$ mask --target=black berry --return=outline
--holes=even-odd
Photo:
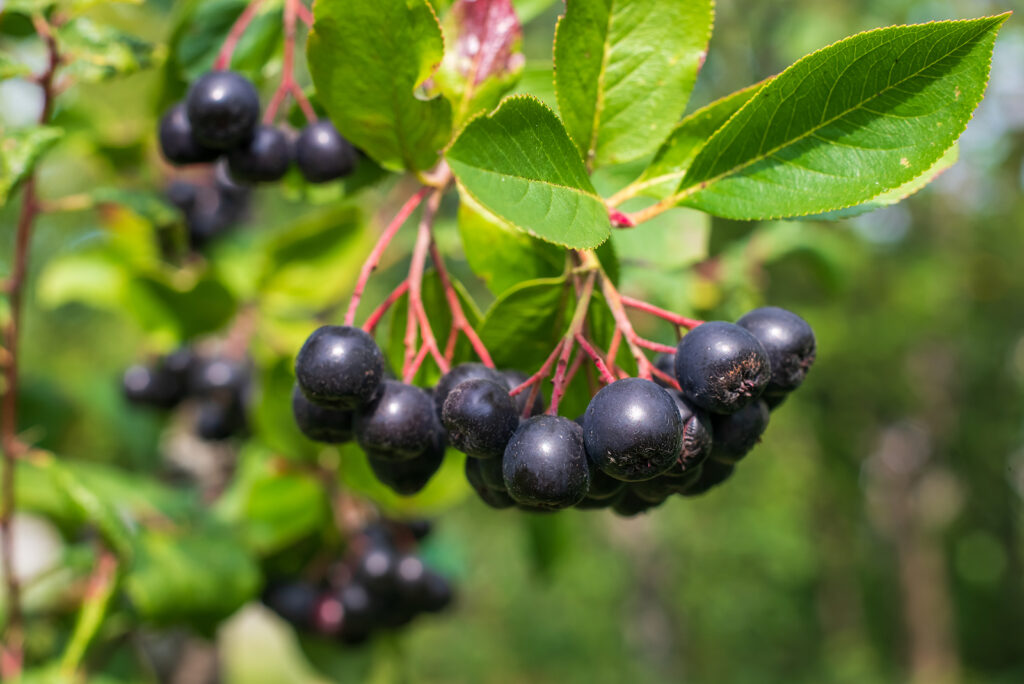
[[[598,500],[610,499],[620,493],[627,483],[611,476],[600,470],[589,456],[587,460],[590,478],[590,483],[587,498]]]
[[[441,466],[444,456],[444,443],[437,444],[435,436],[435,443],[422,454],[411,459],[398,461],[388,458],[377,458],[371,453],[367,456],[369,465],[376,476],[380,481],[401,496],[411,496],[421,491],[428,483]]]
[[[450,392],[463,382],[473,379],[485,379],[501,386],[507,383],[499,372],[480,363],[465,363],[454,367],[447,373],[442,376],[434,389],[433,396],[438,417],[442,419],[443,406]]]
[[[306,180],[312,183],[322,183],[347,176],[353,171],[357,162],[357,154],[355,148],[341,135],[329,120],[320,120],[306,126],[301,132],[295,144],[295,155],[297,166]]]
[[[172,408],[180,402],[185,396],[184,385],[176,374],[160,367],[155,368],[143,365],[133,365],[126,370],[123,377],[123,388],[124,396],[132,403],[166,409]]]
[[[309,401],[302,393],[296,384],[292,396],[292,409],[295,422],[304,435],[312,441],[336,444],[347,442],[353,438],[353,425],[354,414],[352,410],[338,409],[321,406]]]
[[[738,320],[736,324],[751,332],[761,343],[767,353],[771,368],[771,378],[765,390],[767,395],[781,395],[796,389],[803,381],[816,356],[816,340],[810,325],[797,314],[778,307],[762,307],[749,312]]]
[[[243,392],[249,380],[249,370],[245,364],[225,358],[212,358],[193,363],[191,367],[188,380],[190,393],[199,396],[207,396],[217,394],[227,395]]]
[[[675,377],[675,354],[659,353],[654,357],[653,365],[660,371],[670,377]],[[673,388],[670,384],[655,374],[653,379],[655,383],[667,389]]]
[[[362,330],[348,326],[323,326],[312,333],[297,355],[295,370],[298,383],[306,397],[318,404],[350,409],[360,407],[370,400],[380,387],[383,374],[383,357],[372,337]]]
[[[523,422],[510,441],[503,458],[504,481],[510,496],[519,504],[551,510],[570,507],[585,497],[589,487],[589,475],[583,441],[583,432],[577,424],[565,417],[544,415],[530,418]]]
[[[315,611],[319,595],[316,587],[309,583],[293,581],[286,583],[272,583],[264,593],[263,598],[263,603],[291,625],[301,629],[308,628],[312,626]]]
[[[271,182],[279,180],[285,175],[291,162],[292,156],[291,144],[285,132],[275,127],[267,125],[260,125],[250,140],[231,150],[227,157],[229,169],[232,177],[237,180],[250,183]]]
[[[526,410],[531,393],[532,387],[521,392],[514,397],[516,405],[517,414],[521,416],[525,415],[528,417],[543,414],[545,410],[545,402],[543,396],[538,392],[528,414]],[[505,378],[509,391],[519,386],[530,378],[526,374],[515,370],[504,370],[499,372]]]
[[[636,494],[631,487],[627,487],[619,496],[614,499],[612,506],[613,511],[618,515],[624,517],[632,517],[639,514],[645,513],[652,508],[656,507],[658,504],[647,501]]]
[[[500,385],[485,379],[473,379],[458,384],[448,395],[443,405],[442,419],[453,447],[472,457],[488,459],[500,459],[510,438],[518,426],[519,420],[515,403],[509,395],[504,383]]]
[[[259,117],[260,106],[258,93],[252,83],[238,73],[230,71],[213,71],[205,74],[195,81],[189,90],[186,100],[187,115],[192,128],[192,133],[196,140],[206,147],[217,150],[228,150],[248,141],[252,136]]]
[[[679,457],[682,446],[682,423],[679,412],[673,400],[665,390],[650,381],[637,378],[627,378],[615,382],[601,389],[590,402],[584,415],[584,435],[587,454],[600,469],[615,478],[627,481],[639,481],[653,478],[668,469]]]
[[[694,468],[702,463],[710,454],[712,449],[713,435],[712,421],[706,413],[693,407],[678,391],[668,391],[671,397],[677,406],[683,426],[682,437],[682,446],[679,457],[679,464],[684,471]]]
[[[695,405],[710,412],[724,414],[738,411],[762,393],[771,376],[771,368],[767,353],[759,341],[747,330],[731,323],[720,321],[712,321],[696,327],[683,337],[677,348],[675,373],[685,397]]]
[[[485,486],[492,490],[505,491],[506,487],[504,482],[503,459],[499,458],[496,459],[482,459],[479,467],[480,475]]]
[[[231,399],[210,398],[199,401],[196,425],[196,433],[200,438],[210,441],[219,441],[224,440],[240,432],[245,426],[245,418],[243,409],[238,401]]]
[[[733,414],[713,417],[715,439],[711,457],[718,461],[734,464],[748,454],[758,442],[768,425],[770,413],[768,406],[764,401],[758,400]]]
[[[353,426],[357,441],[363,449],[378,459],[407,460],[421,455],[434,445],[439,427],[430,396],[420,388],[392,380],[384,380],[378,393],[371,402],[357,410]]]
[[[680,492],[683,496],[691,497],[703,494],[732,476],[735,469],[733,465],[721,462],[714,459],[710,459],[701,466],[701,472],[699,477],[688,487],[684,491]]]
[[[193,135],[193,130],[183,103],[179,103],[171,107],[163,116],[160,121],[158,135],[161,151],[165,159],[172,164],[182,165],[213,162],[219,155],[219,151],[207,148],[196,140]]]

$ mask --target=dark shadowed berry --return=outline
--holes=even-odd
[[[787,394],[778,394],[774,395],[766,394],[761,397],[771,411],[773,411],[782,404],[783,404],[789,395]]]
[[[435,445],[440,426],[435,414],[432,399],[423,389],[392,380],[384,380],[377,394],[370,402],[358,410],[353,424],[356,438],[361,447],[378,459],[407,460],[419,456]]]
[[[429,520],[425,518],[419,518],[406,521],[403,524],[409,532],[416,540],[420,541],[429,536],[433,529],[433,523]]]
[[[464,363],[454,367],[439,380],[433,392],[433,396],[438,417],[442,419],[443,406],[450,392],[461,383],[471,379],[484,379],[495,383],[500,386],[505,384],[505,380],[499,372],[480,363]]]
[[[701,473],[699,478],[683,491],[679,492],[684,496],[695,496],[703,494],[732,476],[735,466],[720,462],[714,459],[710,459],[701,466]]]
[[[286,174],[292,159],[291,144],[285,132],[273,126],[260,124],[256,129],[251,139],[240,146],[233,149],[227,154],[228,166],[232,178],[248,183],[271,182],[279,180]]]
[[[479,459],[467,458],[465,462],[465,472],[467,480],[480,499],[489,506],[496,509],[502,509],[512,507],[515,503],[504,489],[499,490],[490,488],[485,484],[481,470],[481,464],[487,462]],[[493,460],[500,463],[498,459]]]
[[[200,438],[210,441],[217,441],[224,440],[242,431],[246,427],[244,411],[239,401],[232,399],[209,398],[199,402],[196,424],[196,433]]]
[[[357,581],[365,587],[373,595],[389,594],[396,588],[396,572],[399,558],[395,552],[390,546],[382,545],[373,545],[359,559],[354,574]]]
[[[411,496],[421,491],[428,483],[441,466],[444,456],[444,447],[430,447],[422,454],[411,459],[397,461],[392,458],[376,458],[372,452],[368,453],[368,462],[373,472],[380,481],[401,496]]]
[[[207,148],[196,140],[183,103],[179,103],[171,107],[161,118],[158,135],[161,151],[165,159],[172,164],[182,165],[213,162],[219,155],[219,151]]]
[[[770,414],[767,404],[763,401],[759,400],[728,416],[713,416],[713,421],[715,438],[711,457],[718,461],[734,464],[748,454],[757,444],[768,425]]]
[[[491,490],[506,491],[503,472],[502,458],[496,459],[486,459],[481,462],[479,468],[484,485]]]
[[[683,337],[677,348],[675,373],[685,397],[695,405],[710,412],[723,414],[737,411],[761,394],[771,378],[771,369],[767,353],[759,341],[746,329],[724,321],[712,321],[696,327]]]
[[[736,324],[751,332],[761,343],[767,353],[771,367],[771,379],[765,390],[765,394],[778,395],[787,393],[797,388],[804,380],[816,357],[816,341],[812,328],[805,320],[793,312],[777,307],[762,307],[749,312],[738,320]]]
[[[297,381],[304,394],[315,403],[342,408],[357,408],[369,401],[380,387],[383,374],[383,357],[372,337],[364,331],[348,326],[323,326],[312,333],[298,353],[295,369]]]
[[[552,510],[572,506],[586,496],[589,486],[589,474],[583,442],[583,431],[576,423],[564,417],[543,415],[530,418],[523,422],[510,441],[503,458],[504,481],[509,494],[519,504]]]
[[[712,449],[713,433],[712,421],[707,413],[693,407],[679,392],[669,390],[669,393],[677,407],[683,424],[682,441],[679,464],[684,471],[700,465],[710,454]]]
[[[427,569],[422,578],[421,602],[418,607],[423,611],[433,613],[441,611],[452,603],[454,597],[451,585],[445,578]]]
[[[295,144],[295,157],[298,168],[306,180],[312,183],[322,183],[347,176],[353,171],[358,160],[355,148],[341,135],[329,120],[320,120],[309,124],[302,130]]]
[[[209,149],[228,150],[250,140],[259,117],[260,106],[258,93],[252,83],[239,74],[231,71],[213,71],[203,75],[192,84],[186,98],[187,113],[194,138]]]
[[[358,642],[372,631],[375,625],[375,607],[371,596],[366,587],[357,582],[350,582],[338,592],[338,598],[341,604],[343,613],[341,632],[342,639],[352,642]]]
[[[312,626],[319,593],[314,585],[303,582],[294,581],[286,583],[272,583],[264,592],[262,602],[287,622],[297,628],[304,629]]]
[[[574,508],[582,510],[598,510],[608,508],[614,504],[617,497],[615,496],[600,499],[592,498],[588,496],[581,500],[581,501],[574,505]]]
[[[197,361],[191,365],[188,380],[190,393],[197,396],[207,396],[217,394],[230,394],[243,392],[249,380],[249,370],[246,364],[226,358],[212,358]]]
[[[472,457],[487,459],[500,459],[509,440],[520,422],[513,399],[509,396],[505,385],[479,378],[462,382],[450,391],[443,405],[442,419],[453,447]]]
[[[659,504],[653,503],[640,498],[636,493],[632,491],[631,487],[627,487],[619,496],[615,498],[612,507],[613,511],[618,515],[624,517],[632,517],[639,514],[645,513]]]
[[[183,212],[188,213],[193,209],[197,201],[199,191],[196,185],[182,181],[174,181],[169,184],[165,190],[165,196],[169,202]]]
[[[350,441],[353,437],[353,423],[354,415],[353,411],[320,406],[309,401],[302,393],[296,384],[292,396],[292,409],[295,422],[304,435],[312,441],[325,443],[338,444]]]
[[[584,416],[584,435],[587,454],[600,469],[615,478],[627,481],[639,481],[653,478],[668,469],[680,455],[682,444],[682,422],[676,404],[666,391],[650,381],[637,378],[627,378],[615,382],[601,389],[590,402]]]
[[[601,499],[609,499],[619,494],[626,485],[626,483],[605,473],[596,466],[589,456],[587,460],[590,477],[590,483],[587,498],[596,500]],[[579,420],[573,422],[580,424]]]
[[[179,376],[163,367],[151,367],[143,365],[133,365],[126,370],[123,377],[123,392],[126,399],[134,404],[143,405],[166,409],[172,408],[180,402],[185,396],[185,388]]]
[[[653,365],[660,371],[671,377],[675,377],[675,354],[659,353],[654,357]],[[671,385],[661,378],[656,375],[653,378],[655,383],[667,389],[672,389]]]
[[[632,493],[641,499],[649,503],[657,505],[663,502],[672,494],[676,492],[678,488],[674,483],[672,479],[663,475],[652,479],[641,482],[630,483],[629,488]]]
[[[499,372],[505,379],[509,390],[516,388],[530,378],[526,374],[515,370],[504,370]],[[513,398],[516,404],[517,415],[523,416],[526,412],[527,403],[531,393],[532,387],[519,393]],[[546,406],[543,395],[538,391],[530,411],[527,415],[527,417],[543,414]]]

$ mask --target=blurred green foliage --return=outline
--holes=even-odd
[[[25,467],[19,499],[23,508],[47,514],[68,536],[60,579],[29,588],[44,615],[66,598],[59,588],[89,573],[93,545],[74,531],[85,506],[110,546],[125,545],[142,559],[124,580],[131,602],[118,603],[93,666],[114,681],[144,680],[132,657],[131,616],[140,614],[161,630],[185,616],[221,645],[225,681],[611,682],[1007,682],[1024,681],[1024,379],[1024,105],[1024,33],[1012,18],[997,44],[989,93],[960,144],[960,161],[931,186],[901,204],[840,222],[736,223],[678,210],[641,229],[613,235],[624,291],[689,315],[731,319],[764,301],[800,312],[818,332],[819,360],[805,387],[776,413],[763,443],[727,485],[697,500],[673,500],[639,520],[575,512],[546,517],[491,511],[471,497],[454,456],[422,495],[402,501],[376,483],[358,449],[324,450],[300,438],[288,413],[292,355],[319,319],[336,320],[379,223],[391,215],[411,187],[392,177],[341,202],[339,188],[307,188],[294,181],[259,192],[250,221],[196,260],[170,264],[158,255],[156,235],[175,221],[151,194],[173,175],[154,151],[156,116],[210,60],[242,2],[203,2],[199,21],[175,3],[97,4],[82,18],[138,38],[122,44],[63,97],[54,124],[65,132],[41,166],[39,184],[44,200],[86,194],[102,204],[99,211],[44,214],[35,233],[25,320],[21,427],[28,441],[69,461],[59,471]],[[296,568],[315,545],[335,546],[328,503],[312,472],[337,465],[343,485],[367,494],[392,513],[441,513],[439,531],[424,553],[459,581],[458,610],[360,650],[297,641],[282,623],[251,606],[214,634],[213,622],[257,591],[256,557],[268,568]],[[125,366],[194,338],[223,332],[240,311],[254,311],[258,321],[250,351],[260,371],[251,439],[239,452],[235,476],[210,510],[197,504],[202,495],[143,477],[154,472],[170,484],[175,474],[162,457],[183,427],[124,403],[118,381]],[[1016,0],[815,0],[763,3],[718,1],[715,37],[691,109],[779,71],[803,54],[860,30],[899,23],[990,14],[1015,8]],[[483,312],[483,334],[507,363],[529,371],[550,347],[500,349],[503,327],[530,324],[542,335],[558,336],[550,320],[510,321],[494,313],[509,296],[540,298],[561,294],[544,279],[493,302],[511,284],[507,274],[478,279],[461,253],[455,206],[444,205],[438,239],[457,279]],[[560,5],[529,0],[523,88],[553,102],[549,47]],[[280,71],[278,23],[263,19],[238,54],[238,67],[271,82]],[[407,230],[388,253],[364,300],[363,317],[403,276],[413,235]],[[29,634],[29,656],[36,663],[66,642],[71,621],[57,618]],[[0,16],[0,41],[19,59],[39,59],[16,14]],[[605,170],[594,181],[601,192],[634,178],[642,166]],[[540,260],[514,281],[559,276],[560,267]],[[17,119],[16,90],[0,88],[0,117]],[[0,208],[0,235],[10,236],[18,207],[17,198]],[[644,335],[671,342],[671,330],[638,316]],[[85,25],[78,38],[83,51],[105,41]],[[381,330],[382,347],[402,334],[387,320]],[[427,299],[440,317],[441,296],[429,279]],[[11,239],[0,240],[0,265],[9,270]],[[144,51],[143,44],[172,44],[169,55]],[[582,379],[565,410],[579,409]],[[417,380],[433,382],[437,372],[427,367]],[[98,81],[117,68],[125,78]],[[367,182],[384,176],[369,164]],[[189,34],[188,50],[172,46]],[[155,515],[166,524],[145,529]]]

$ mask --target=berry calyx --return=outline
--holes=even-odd
[[[587,454],[600,469],[615,478],[626,481],[640,481],[650,479],[667,470],[679,457],[682,447],[682,423],[678,409],[669,394],[651,381],[638,378],[626,378],[615,382],[601,389],[590,402],[584,415],[584,435]]]
[[[682,432],[682,446],[679,457],[679,465],[683,471],[689,470],[698,466],[706,460],[711,453],[713,441],[713,432],[712,421],[707,414],[691,405],[679,392],[669,391],[671,397],[676,405],[679,412],[683,427]]]
[[[307,398],[321,405],[352,409],[360,407],[370,400],[380,387],[384,370],[382,354],[371,336],[361,329],[345,326],[323,326],[312,333],[303,345],[296,359],[295,371],[298,384]]]
[[[291,143],[284,131],[273,126],[259,125],[251,139],[230,151],[227,156],[228,166],[232,178],[239,181],[251,183],[270,182],[280,180],[287,172],[292,159]]]
[[[349,175],[354,169],[357,162],[357,154],[355,148],[341,135],[329,120],[320,120],[309,124],[302,130],[295,144],[295,159],[300,172],[307,181],[313,183],[323,183]]]
[[[489,380],[477,378],[460,383],[448,395],[443,404],[442,419],[453,447],[472,457],[488,459],[500,458],[519,423],[519,419],[515,404],[504,384],[500,385]]]
[[[249,140],[252,136],[259,117],[260,107],[258,92],[249,80],[234,71],[210,71],[195,81],[190,88],[185,101],[187,114],[194,138],[201,144],[213,150],[229,150]]]
[[[583,431],[576,423],[564,417],[543,415],[530,418],[522,423],[508,444],[503,459],[503,477],[509,496],[519,504],[549,510],[555,510],[572,506],[584,498],[589,488],[589,475],[583,441]]]
[[[749,331],[759,340],[766,351],[771,365],[771,377],[764,394],[778,396],[790,392],[802,384],[816,356],[816,341],[812,328],[801,316],[779,307],[762,307],[749,312],[738,320],[736,324]]]
[[[744,328],[724,321],[711,321],[696,327],[684,336],[677,347],[675,372],[685,398],[697,406],[713,413],[728,414],[739,410],[761,395],[771,378],[771,368],[767,352],[754,335]]]
[[[432,399],[423,389],[392,380],[385,380],[373,400],[357,411],[353,425],[357,441],[363,449],[379,460],[409,460],[421,455],[435,445],[440,426],[434,413]]]

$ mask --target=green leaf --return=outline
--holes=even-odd
[[[387,169],[419,171],[430,168],[437,161],[438,151],[448,142],[452,124],[451,106],[445,98],[419,99],[415,92],[431,75],[443,58],[444,45],[440,27],[431,7],[425,0],[378,0],[370,2],[344,0],[336,2],[318,2],[315,7],[315,21],[307,46],[309,68],[321,103],[344,136]]]
[[[801,59],[761,89],[736,115],[717,131],[693,161],[673,198],[709,213],[733,219],[760,219],[821,213],[856,205],[925,174],[961,134],[986,88],[995,34],[1008,15],[885,28],[855,35]]]
[[[97,204],[114,204],[130,210],[141,218],[158,227],[172,225],[181,220],[181,212],[167,201],[164,194],[151,190],[108,187],[102,187],[91,191],[89,194]]]
[[[469,194],[463,194],[460,199],[458,214],[458,226],[466,259],[476,275],[480,277],[494,294],[499,294],[523,281],[557,276],[565,270],[565,253],[563,249],[532,237],[524,232],[509,227],[477,204]]]
[[[839,220],[858,216],[899,202],[922,189],[954,164],[959,159],[959,145],[954,143],[946,152],[928,171],[899,187],[881,194],[864,203],[851,207],[821,214],[800,217],[809,220]]]
[[[522,29],[510,0],[457,0],[444,18],[444,31],[447,43],[444,58],[433,80],[438,88],[452,103],[454,110],[454,124],[458,127],[477,113],[494,108],[502,97],[518,82],[525,62],[522,52]]]
[[[713,19],[713,0],[574,0],[567,3],[567,12],[557,26],[555,44],[555,73],[559,108],[568,130],[589,167],[630,161],[653,152],[682,115],[707,52]]]
[[[31,69],[25,64],[15,60],[8,54],[0,52],[0,80],[15,78],[26,76],[31,74]]]
[[[564,277],[540,279],[524,282],[502,294],[487,311],[479,331],[481,338],[490,351],[496,366],[534,371],[542,365],[564,332],[565,325],[571,312],[572,299]]]
[[[687,116],[678,124],[658,151],[651,163],[638,180],[630,186],[638,193],[663,199],[673,193],[694,158],[710,137],[762,88],[766,82],[761,82],[735,92],[711,103]]]
[[[201,278],[188,287],[178,287],[171,279],[142,274],[135,280],[127,294],[131,298],[138,296],[144,301],[154,303],[162,309],[160,318],[172,321],[176,326],[178,339],[187,340],[222,329],[234,317],[238,303],[224,285],[218,280],[209,276]]]
[[[100,24],[84,17],[79,17],[60,26],[57,35],[66,64],[64,71],[78,82],[97,82],[130,74],[149,67],[154,63],[155,49],[153,45],[105,24]]]
[[[59,128],[47,126],[35,126],[29,128],[7,131],[0,138],[0,205],[6,204],[10,193],[17,184],[30,174],[39,158],[49,150],[63,135],[63,131]]]
[[[549,9],[558,0],[514,0],[514,5],[521,22],[525,24]]]
[[[468,124],[448,151],[447,158],[464,194],[468,193],[479,205],[511,227],[518,228],[544,240],[572,248],[593,248],[605,241],[610,233],[610,224],[604,203],[597,195],[576,150],[557,116],[538,100],[528,96],[514,96],[506,99],[494,113],[477,118]]]

